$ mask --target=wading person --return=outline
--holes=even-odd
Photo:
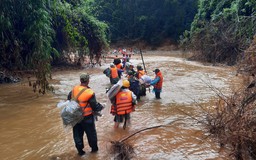
[[[144,75],[146,74],[142,67],[143,66],[138,65],[137,68],[136,77],[139,79]]]
[[[123,80],[123,85],[120,90],[113,99],[112,101],[111,99],[112,104],[111,109],[111,114],[115,115],[114,119],[115,125],[114,123],[114,128],[118,128],[119,124],[123,122],[124,121],[123,129],[127,128],[126,127],[126,123],[130,123],[130,113],[134,111],[135,111],[136,97],[136,96],[133,92],[128,89],[130,86],[130,84],[128,80]]]
[[[82,107],[84,117],[82,121],[76,124],[73,128],[73,136],[75,144],[76,147],[79,155],[81,156],[85,154],[85,153],[84,149],[83,151],[84,145],[83,139],[84,133],[86,133],[87,139],[92,153],[98,151],[97,136],[95,125],[95,118],[96,113],[97,113],[103,109],[102,105],[101,104],[97,102],[94,91],[88,86],[89,82],[89,75],[87,74],[81,74],[80,76],[80,80],[81,84],[74,87],[72,91],[70,92],[68,96],[68,100],[72,99],[77,101],[80,107]]]
[[[140,101],[140,84],[139,80],[135,77],[133,72],[132,71],[128,71],[128,78],[127,76],[129,83],[130,81],[130,85],[129,89],[136,95],[138,101],[139,99]]]
[[[139,79],[144,75],[147,73],[143,70],[142,66],[138,65],[137,68],[136,77]],[[144,83],[140,85],[140,96],[146,96],[146,86]]]
[[[131,63],[127,63],[126,68],[126,73],[129,74],[127,73],[131,71],[133,75],[136,75],[136,71],[134,69],[134,65]]]
[[[119,80],[118,70],[116,66],[114,64],[110,64],[110,83],[112,84],[116,84]]]
[[[118,58],[113,60],[115,61],[113,62],[118,71],[118,77],[121,78],[123,71],[123,67],[120,59]]]
[[[155,76],[154,80],[149,84],[154,86],[153,92],[155,92],[155,98],[157,99],[161,99],[160,94],[162,90],[163,78],[162,74],[159,69],[156,69],[152,72],[155,72]]]

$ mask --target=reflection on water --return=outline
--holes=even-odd
[[[21,159],[31,160],[60,159],[68,160],[71,159],[110,159],[114,157],[109,154],[110,145],[110,141],[116,141],[137,131],[145,128],[160,125],[166,125],[166,126],[144,131],[130,138],[127,142],[134,147],[135,155],[135,159],[194,159],[198,160],[202,159],[228,159],[226,152],[219,152],[219,145],[209,138],[203,130],[203,127],[190,117],[203,117],[201,109],[196,103],[202,103],[206,106],[213,106],[209,102],[214,95],[212,87],[218,88],[224,93],[228,93],[229,84],[232,82],[233,77],[232,70],[228,68],[221,68],[208,66],[204,66],[199,63],[186,61],[182,59],[169,56],[158,56],[151,54],[147,54],[144,58],[147,67],[148,75],[154,78],[153,69],[158,68],[161,70],[164,76],[164,87],[161,100],[155,100],[153,92],[147,92],[147,96],[143,98],[137,105],[136,112],[132,113],[131,126],[124,130],[121,128],[114,130],[113,125],[113,117],[110,113],[110,104],[105,93],[105,89],[109,87],[109,79],[101,72],[107,67],[111,60],[101,67],[80,71],[64,71],[54,74],[53,78],[59,82],[54,85],[56,93],[40,96],[33,93],[26,83],[22,83],[9,85],[1,85],[0,98],[0,122],[1,126],[0,143],[0,159],[6,160]],[[103,115],[96,123],[100,149],[98,153],[94,154],[89,153],[90,149],[88,145],[84,146],[87,153],[83,158],[78,156],[73,142],[71,129],[63,128],[60,116],[60,110],[55,106],[59,100],[65,100],[68,93],[75,84],[79,84],[79,74],[85,71],[91,73],[90,87],[95,91],[97,99],[100,103],[105,103],[107,107],[103,111]],[[140,56],[136,56],[130,61],[136,65],[141,63]]]

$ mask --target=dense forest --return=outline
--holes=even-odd
[[[0,70],[4,71],[29,70],[36,76],[37,80],[33,85],[34,87],[39,86],[43,90],[38,90],[43,93],[48,89],[49,85],[47,80],[50,76],[51,65],[58,62],[63,56],[63,51],[66,50],[68,52],[77,50],[80,56],[87,55],[91,55],[91,58],[95,57],[104,48],[108,47],[107,30],[108,26],[104,23],[99,21],[92,15],[89,1],[81,1],[39,0],[36,1],[32,0],[25,1],[7,0],[2,0],[0,6],[0,30],[1,34],[0,39],[0,48],[1,52],[0,57]]]
[[[75,52],[81,57],[88,56],[92,59],[99,59],[103,50],[108,50],[110,44],[119,42],[128,43],[144,41],[149,45],[158,46],[166,40],[174,42],[180,42],[182,48],[186,49],[193,50],[195,54],[194,58],[199,59],[213,63],[226,63],[232,65],[237,63],[239,59],[245,59],[246,55],[254,55],[248,52],[244,52],[250,45],[256,32],[256,2],[253,0],[223,0],[219,1],[215,0],[158,0],[58,0],[19,1],[9,0],[2,0],[0,6],[0,30],[1,34],[0,39],[0,67],[1,73],[7,71],[28,70],[35,74],[38,80],[36,84],[40,84],[44,89],[48,86],[47,80],[50,76],[51,66],[58,64],[63,61],[66,53]]]
[[[232,65],[236,63],[239,58],[243,58],[241,54],[248,48],[256,32],[256,1],[252,0],[209,0],[211,1],[203,0],[198,1],[198,11],[191,25],[190,31],[185,31],[182,38],[181,42],[183,47],[192,49],[199,52],[197,58],[213,63],[226,63]]]
[[[142,40],[151,45],[158,45],[162,43],[165,39],[170,39],[174,41],[178,40],[180,35],[185,31],[183,30],[189,29],[197,10],[197,1],[193,0],[129,0],[95,0],[95,16],[100,20],[106,22],[109,26],[111,33],[111,42],[124,41],[142,41]]]

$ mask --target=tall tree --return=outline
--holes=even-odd
[[[97,17],[101,20],[105,21],[109,24],[111,33],[111,39],[114,43],[119,40],[144,40],[152,44],[158,44],[162,42],[165,38],[177,40],[179,36],[184,30],[189,28],[192,21],[196,12],[197,2],[193,0],[184,0],[180,1],[174,0],[139,0],[141,1],[133,0],[95,0],[95,8],[94,12]]]
[[[188,46],[193,49],[199,51],[198,57],[207,61],[215,63],[216,62],[225,62],[229,64],[235,64],[238,58],[249,45],[251,42],[253,37],[256,33],[256,2],[253,0],[245,1],[247,0],[220,0],[222,1],[213,0],[209,1],[205,0],[200,0],[199,2],[198,11],[191,26],[190,31],[186,31],[182,40],[180,41],[185,45],[183,46]]]
[[[19,1],[13,0],[2,0],[0,4],[0,70],[22,70],[27,69],[32,70],[37,79],[33,85],[34,89],[38,89],[39,92],[43,93],[50,88],[48,81],[51,75],[51,62],[58,59],[55,58],[62,55],[62,50],[68,48],[73,48],[80,51],[81,55],[89,54],[91,58],[96,57],[98,59],[101,49],[108,46],[107,29],[108,28],[106,24],[97,20],[91,13],[91,6],[92,0],[36,0]]]

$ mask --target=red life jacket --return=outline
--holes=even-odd
[[[159,77],[160,79],[154,86],[154,88],[158,89],[162,89],[163,79],[162,73],[159,71],[156,75],[155,79],[156,78]]]

